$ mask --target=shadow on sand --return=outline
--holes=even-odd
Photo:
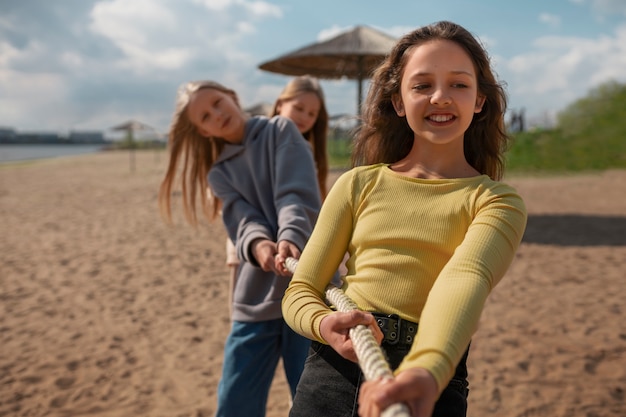
[[[626,217],[567,214],[563,215],[555,214],[548,214],[544,215],[529,215],[527,226],[522,242],[529,243],[568,246],[626,246]]]

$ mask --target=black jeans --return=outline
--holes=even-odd
[[[305,368],[300,380],[289,416],[294,417],[358,417],[358,389],[364,378],[359,365],[343,358],[331,347],[313,341],[305,364]],[[442,393],[435,406],[433,417],[465,417],[467,410],[468,383],[466,362],[469,346],[456,369],[455,375],[449,384]],[[394,346],[383,343],[382,347],[386,354],[391,369],[397,368],[404,357],[408,352],[410,345]]]

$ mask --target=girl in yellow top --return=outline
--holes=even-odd
[[[401,38],[373,76],[363,113],[363,123],[354,143],[353,162],[356,167],[341,176],[327,196],[312,235],[303,252],[282,303],[284,319],[296,331],[314,341],[297,390],[290,416],[351,416],[374,417],[392,403],[405,402],[415,416],[466,416],[467,403],[467,352],[487,296],[504,275],[522,239],[527,217],[524,203],[514,189],[500,181],[503,171],[503,154],[508,140],[504,124],[506,94],[491,70],[486,51],[470,32],[452,22],[440,22],[417,29]],[[381,341],[395,375],[393,380],[363,382],[348,331],[359,323],[369,326]],[[347,313],[333,311],[324,301],[324,291],[347,250],[349,254],[343,290],[364,311]]]

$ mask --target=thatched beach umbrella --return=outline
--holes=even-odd
[[[362,84],[363,80],[370,77],[372,72],[382,61],[391,50],[396,41],[394,37],[367,26],[359,25],[328,40],[314,43],[308,45],[261,64],[259,68],[266,71],[295,76],[308,74],[319,78],[330,79],[339,79],[345,77],[358,80],[357,114],[360,114],[362,99]]]
[[[135,171],[134,139],[135,132],[143,130],[154,131],[156,130],[152,127],[139,121],[131,120],[115,126],[109,129],[116,131],[123,131],[127,132],[126,136],[129,142],[130,156],[130,167],[131,173]]]
[[[143,130],[155,130],[151,126],[135,120],[131,120],[115,126],[111,128],[111,130],[118,131],[129,131],[131,132]]]

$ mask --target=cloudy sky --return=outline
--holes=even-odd
[[[199,79],[214,79],[236,90],[244,106],[273,101],[290,77],[258,70],[260,63],[316,41],[326,39],[357,25],[368,25],[394,36],[399,36],[419,26],[441,20],[452,20],[465,26],[486,44],[499,77],[506,82],[512,110],[524,108],[529,121],[538,123],[551,117],[594,87],[609,80],[626,81],[626,0],[526,0],[513,2],[498,0],[396,0],[389,2],[362,0],[320,1],[258,0],[0,0],[0,126],[25,131],[106,130],[129,119],[137,119],[165,133],[170,122],[176,89],[184,81]],[[356,82],[352,80],[322,81],[330,114],[356,113]]]

